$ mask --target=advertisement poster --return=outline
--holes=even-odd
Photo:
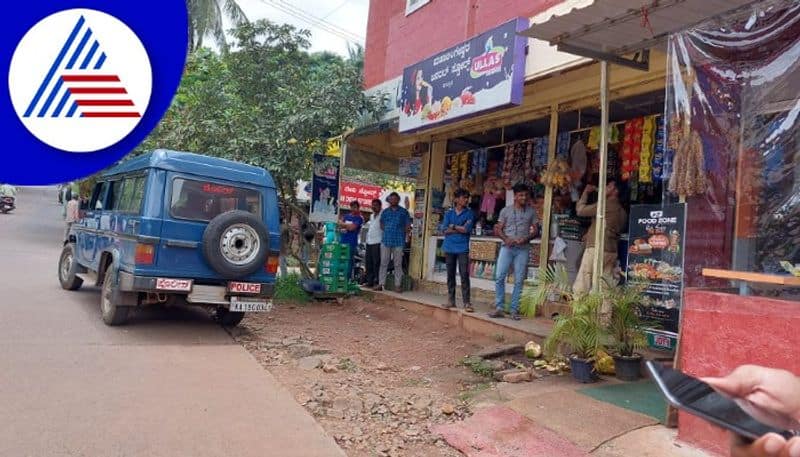
[[[425,209],[425,189],[416,189],[414,195],[414,210],[412,214],[413,222],[413,229],[415,237],[421,238],[423,234],[423,230]]]
[[[404,69],[401,90],[399,132],[410,132],[501,107],[521,103],[523,91],[527,38],[516,33],[528,28],[528,18],[519,18],[506,23]]]
[[[344,208],[349,208],[351,201],[358,201],[361,209],[370,208],[373,199],[379,199],[384,190],[379,186],[346,181],[342,181],[339,191],[339,205]]]
[[[333,222],[337,221],[339,178],[340,158],[315,154],[312,183],[312,203],[310,217],[310,222]]]
[[[632,205],[629,224],[629,235],[630,241],[628,254],[627,283],[642,286],[649,306],[643,308],[645,318],[658,323],[658,330],[677,333],[682,296],[685,237],[686,205],[681,203],[661,205]]]
[[[398,175],[402,177],[415,178],[419,176],[421,172],[422,164],[422,157],[408,157],[404,158],[399,158],[399,171]]]

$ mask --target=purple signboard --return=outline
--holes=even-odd
[[[528,18],[517,18],[404,69],[401,90],[399,132],[409,132],[419,130],[509,105],[518,105],[522,102],[524,79],[526,38],[517,33],[528,28]]]

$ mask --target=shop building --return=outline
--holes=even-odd
[[[795,1],[686,1],[570,0],[559,2],[509,2],[469,1],[465,15],[458,12],[465,2],[417,1],[409,14],[398,5],[381,9],[375,1],[370,16],[365,74],[369,91],[387,92],[391,110],[379,124],[350,134],[347,144],[353,156],[380,156],[382,167],[411,156],[421,161],[411,263],[409,273],[419,288],[434,288],[443,282],[436,229],[449,190],[468,187],[483,221],[481,233],[473,235],[473,287],[492,293],[491,259],[498,240],[491,236],[491,219],[510,184],[521,181],[534,184],[541,236],[535,242],[528,278],[553,254],[555,237],[565,242],[557,247],[573,274],[580,255],[584,221],[574,220],[568,209],[575,201],[574,191],[589,182],[621,181],[628,215],[647,204],[681,207],[684,233],[665,230],[658,210],[640,218],[645,236],[620,236],[618,249],[622,270],[680,285],[681,317],[676,303],[661,303],[663,321],[681,327],[682,341],[678,360],[688,373],[703,376],[725,374],[743,362],[782,367],[800,374],[796,353],[800,279],[786,272],[800,262],[800,140],[797,135],[800,109],[800,5]],[[688,415],[681,418],[681,438],[723,454],[728,442],[722,431]],[[500,65],[492,80],[480,87],[445,75],[441,63],[468,61],[474,73]],[[629,254],[643,255],[668,247],[680,252],[680,264],[625,266]],[[523,59],[515,53],[519,46],[502,42],[503,26],[515,27],[526,40]],[[482,105],[480,90],[508,84],[507,91],[492,104]],[[435,36],[419,37],[435,20],[450,22]],[[498,46],[513,64],[497,64]],[[459,68],[450,63],[450,75]],[[450,91],[459,88],[458,100]]]

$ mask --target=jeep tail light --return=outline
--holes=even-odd
[[[149,244],[137,243],[135,251],[135,264],[140,265],[149,265],[154,263],[154,259],[155,247],[153,244]]]
[[[279,256],[269,256],[265,265],[265,271],[269,274],[273,274],[273,275],[277,274],[279,263]]]

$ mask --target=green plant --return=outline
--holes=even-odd
[[[461,362],[461,364],[471,369],[475,373],[482,376],[489,377],[493,375],[494,371],[490,364],[487,363],[483,358],[479,357],[465,357]]]
[[[616,355],[630,357],[647,345],[645,329],[656,324],[643,319],[640,314],[640,308],[643,304],[643,287],[629,285],[627,286],[617,286],[606,291],[606,296],[611,305],[611,316],[607,328],[612,341],[611,346]]]
[[[309,301],[309,294],[303,290],[300,284],[301,276],[295,273],[291,273],[286,276],[279,276],[276,281],[274,298],[275,300],[299,303],[305,303]]]
[[[555,355],[562,345],[568,347],[572,354],[581,359],[594,359],[598,351],[603,348],[606,336],[606,332],[600,318],[600,313],[604,298],[604,294],[592,292],[572,299],[571,303],[572,309],[571,315],[557,317],[551,334],[545,341],[545,353],[549,356]]]
[[[520,313],[525,316],[532,317],[536,315],[537,309],[545,303],[549,297],[554,296],[560,300],[571,301],[573,297],[569,275],[564,265],[560,264],[548,265],[544,268],[539,268],[536,277],[532,280],[526,281],[524,285],[523,292],[520,302]]]

